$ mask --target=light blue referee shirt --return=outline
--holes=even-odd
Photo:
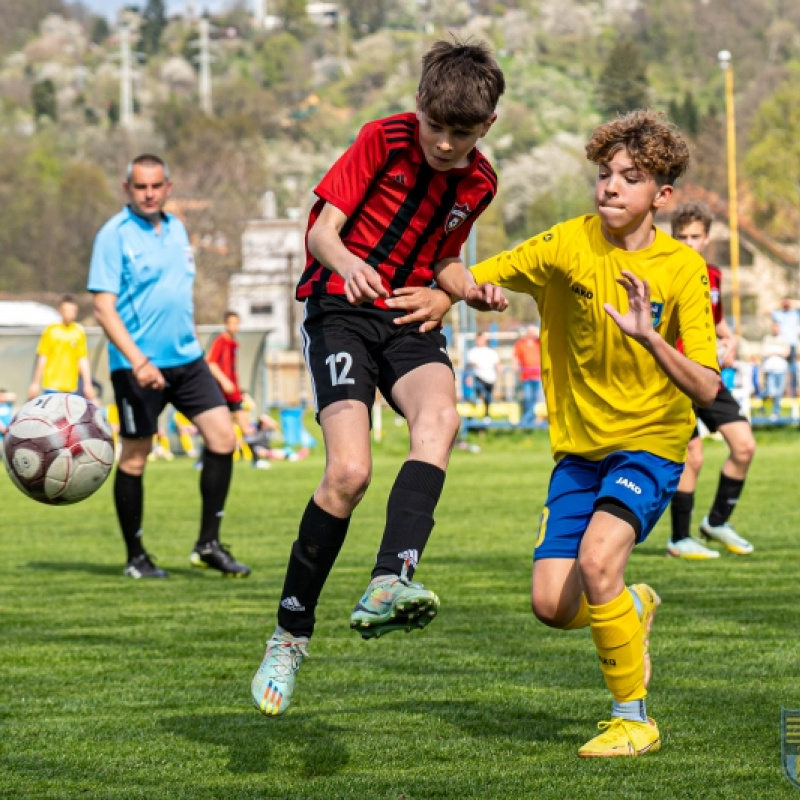
[[[163,213],[160,232],[150,223],[126,207],[103,226],[95,238],[87,286],[90,292],[107,292],[117,295],[116,309],[130,334],[144,355],[159,368],[180,366],[202,357],[202,348],[195,335],[193,312],[193,290],[196,268],[192,249],[183,223],[173,215]],[[131,367],[130,363],[114,345],[109,343],[109,371]]]

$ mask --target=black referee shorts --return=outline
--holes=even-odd
[[[147,438],[157,433],[159,416],[169,402],[190,421],[203,412],[219,406],[227,407],[224,397],[205,360],[202,357],[185,365],[160,369],[167,383],[163,390],[143,389],[138,383],[131,369],[120,369],[112,372],[111,376],[120,422],[120,435],[127,438]]]
[[[694,407],[694,411],[698,419],[713,433],[717,432],[721,426],[729,423],[742,421],[749,422],[742,414],[738,403],[727,387],[722,385],[712,405],[707,408]],[[696,427],[691,438],[699,437],[699,433]]]

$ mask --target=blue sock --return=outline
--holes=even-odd
[[[643,610],[643,606],[641,600],[637,594],[628,586],[628,590],[631,595],[632,596],[637,615],[641,619],[642,614]]]
[[[612,708],[612,717],[617,717],[628,720],[640,722],[647,722],[646,706],[644,698],[621,703],[614,700]]]

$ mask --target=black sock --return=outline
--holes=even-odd
[[[333,516],[317,505],[312,497],[307,506],[300,523],[298,539],[293,543],[278,611],[278,624],[295,636],[311,636],[315,625],[315,609],[324,585],[345,539],[350,521],[350,516],[344,519]]]
[[[387,516],[386,525],[372,577],[400,574],[404,561],[409,563],[407,575],[411,578],[434,526],[433,513],[441,495],[445,479],[445,471],[436,466],[422,461],[409,460],[403,464],[390,493],[387,505]]]
[[[113,491],[116,511],[127,551],[127,561],[145,553],[142,540],[143,494],[143,480],[141,475],[137,476],[126,473],[117,467],[115,475]]]
[[[200,480],[200,490],[202,501],[201,525],[197,545],[207,544],[218,539],[226,499],[230,484],[232,474],[233,454],[219,454],[205,448],[202,455],[203,465]]]
[[[716,496],[709,515],[709,524],[714,527],[725,524],[728,520],[733,512],[741,494],[744,486],[744,481],[729,477],[721,472]]]
[[[690,536],[691,519],[694,502],[694,493],[677,491],[673,497],[670,508],[671,513],[672,531],[671,541],[677,542]]]

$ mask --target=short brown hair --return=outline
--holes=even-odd
[[[59,301],[59,305],[67,304],[78,305],[77,301],[74,295],[68,293],[62,295]]]
[[[596,128],[586,146],[586,157],[595,164],[610,160],[620,150],[624,148],[637,168],[648,172],[661,184],[671,184],[685,173],[689,166],[690,154],[686,140],[680,131],[663,113],[650,110],[639,109],[627,113]]]
[[[234,317],[238,319],[240,317],[239,313],[233,310],[227,310],[224,315],[223,321],[226,322],[231,318]]]
[[[482,42],[469,44],[455,40],[451,42],[439,39],[422,58],[422,73],[418,89],[418,101],[420,110],[436,122],[447,125],[473,126],[487,121],[492,117],[499,99],[505,89],[505,79],[488,46]]]
[[[702,222],[706,233],[709,234],[713,220],[713,216],[711,210],[705,203],[699,202],[687,202],[678,206],[673,212],[670,219],[673,236],[682,229],[694,222],[698,221]]]
[[[150,153],[144,153],[131,160],[126,167],[125,176],[126,181],[131,182],[134,166],[138,165],[153,166],[159,166],[163,167],[165,180],[170,180],[170,171],[168,166],[164,160],[158,156]]]

